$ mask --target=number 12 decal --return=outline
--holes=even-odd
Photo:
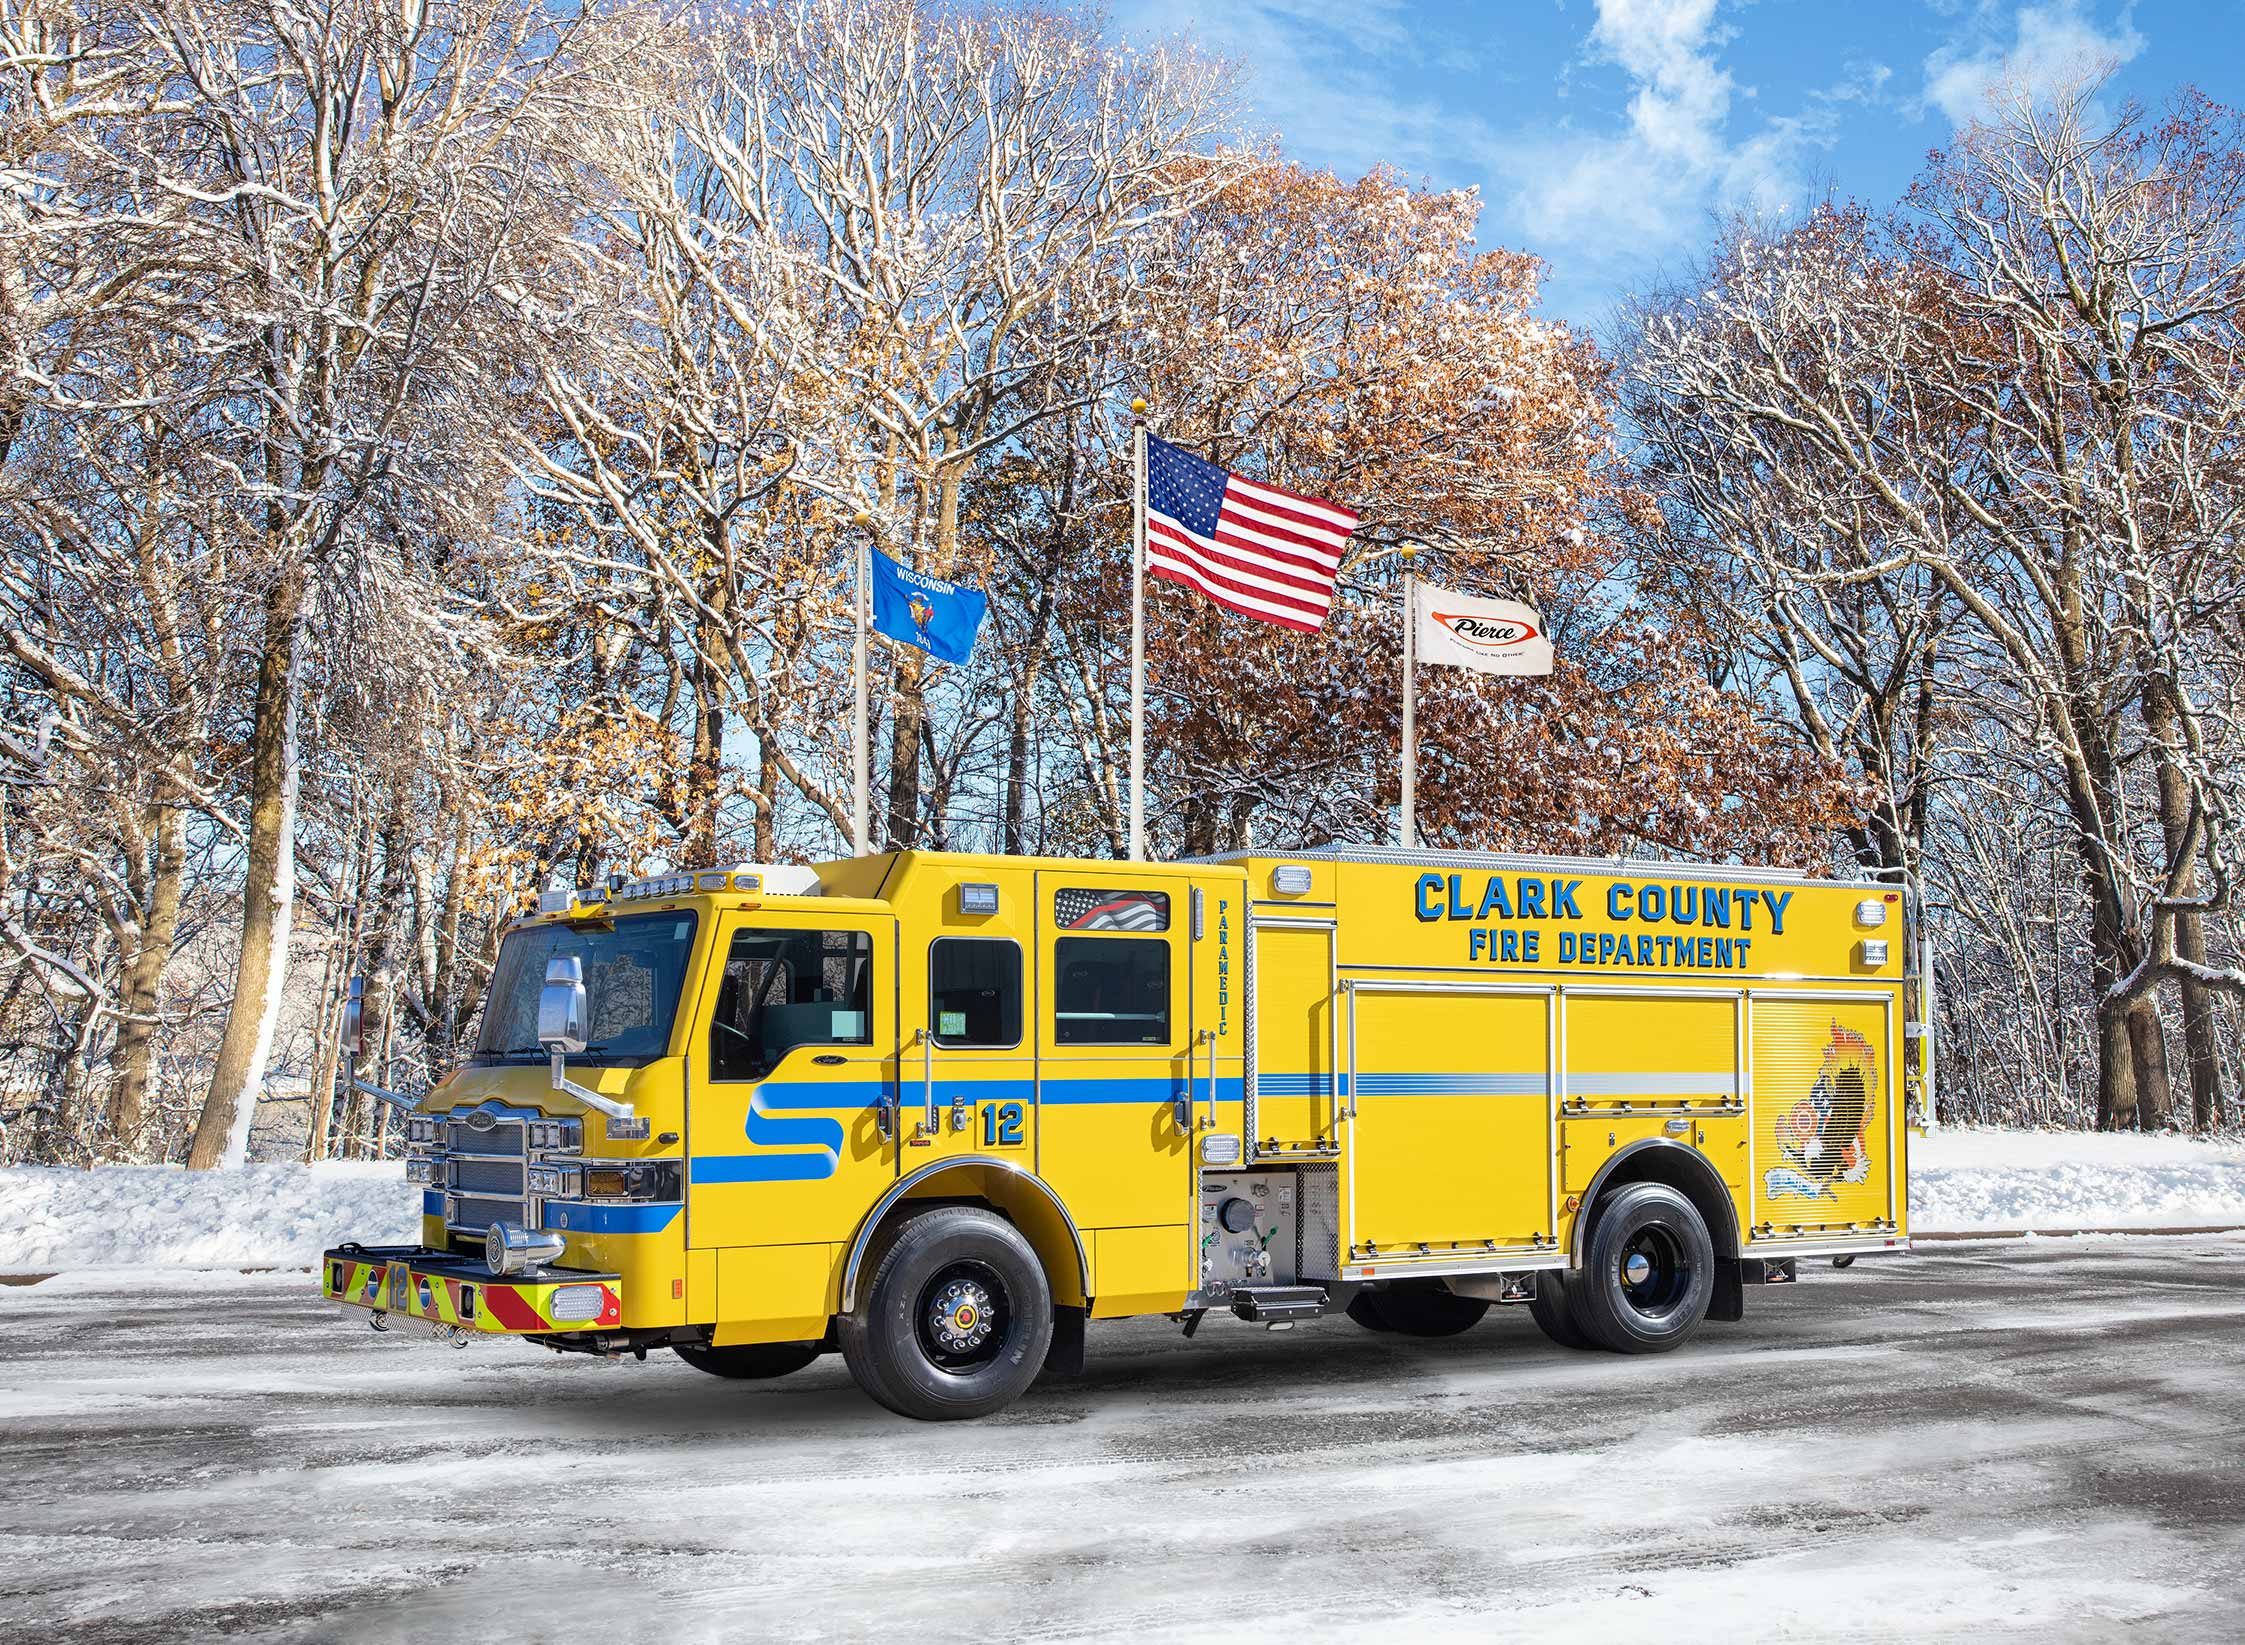
[[[981,1109],[983,1145],[989,1147],[1013,1147],[1023,1145],[1024,1106],[1016,1100],[1000,1103],[985,1104]]]

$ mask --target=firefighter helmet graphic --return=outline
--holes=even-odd
[[[1765,1178],[1765,1192],[1771,1197],[1837,1198],[1833,1183],[1859,1183],[1867,1179],[1870,1168],[1866,1137],[1872,1093],[1876,1086],[1874,1053],[1867,1039],[1833,1022],[1816,1080],[1807,1095],[1776,1121],[1777,1142],[1786,1163],[1772,1168]]]

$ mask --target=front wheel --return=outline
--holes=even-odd
[[[1029,1387],[1043,1366],[1053,1334],[1053,1306],[1048,1282],[1034,1250],[1012,1224],[980,1206],[943,1206],[921,1213],[903,1224],[882,1250],[855,1308],[841,1319],[837,1333],[849,1371],[869,1396],[899,1414],[923,1420],[952,1420],[986,1415],[1007,1406]]]
[[[1632,1354],[1667,1351],[1679,1345],[1699,1326],[1712,1300],[1715,1259],[1711,1239],[1698,1212],[1684,1195],[1664,1184],[1647,1182],[1625,1186],[1603,1205],[1585,1248],[1582,1272],[1568,1284],[1575,1321],[1590,1338],[1613,1351]]]
[[[1530,1312],[1537,1325],[1555,1345],[1572,1349],[1589,1349],[1597,1346],[1585,1333],[1575,1317],[1572,1289],[1564,1272],[1557,1270],[1547,1270],[1537,1274]]]
[[[701,1372],[729,1379],[763,1380],[786,1375],[807,1367],[821,1355],[821,1346],[814,1343],[776,1343],[717,1347],[674,1343],[673,1351],[688,1364]]]

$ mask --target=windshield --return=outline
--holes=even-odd
[[[696,917],[689,913],[665,912],[598,921],[543,925],[516,931],[505,939],[497,961],[475,1053],[478,1060],[544,1056],[537,1040],[538,1001],[550,958],[574,956],[581,960],[587,999],[587,1047],[580,1060],[595,1062],[646,1061],[664,1054],[693,941]]]

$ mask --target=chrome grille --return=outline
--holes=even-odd
[[[446,1223],[449,1229],[479,1234],[495,1220],[535,1227],[535,1205],[526,1195],[527,1130],[523,1120],[503,1117],[484,1131],[456,1119],[444,1127],[444,1140],[449,1155]]]
[[[479,1131],[455,1120],[446,1128],[445,1149],[453,1155],[520,1157],[525,1153],[525,1126],[521,1120],[501,1120],[489,1131]]]
[[[448,1226],[463,1231],[479,1233],[495,1221],[524,1222],[525,1207],[522,1200],[453,1195],[448,1198]]]
[[[520,1197],[525,1192],[524,1163],[518,1158],[484,1158],[468,1157],[452,1160],[450,1167],[452,1189],[466,1193]]]

